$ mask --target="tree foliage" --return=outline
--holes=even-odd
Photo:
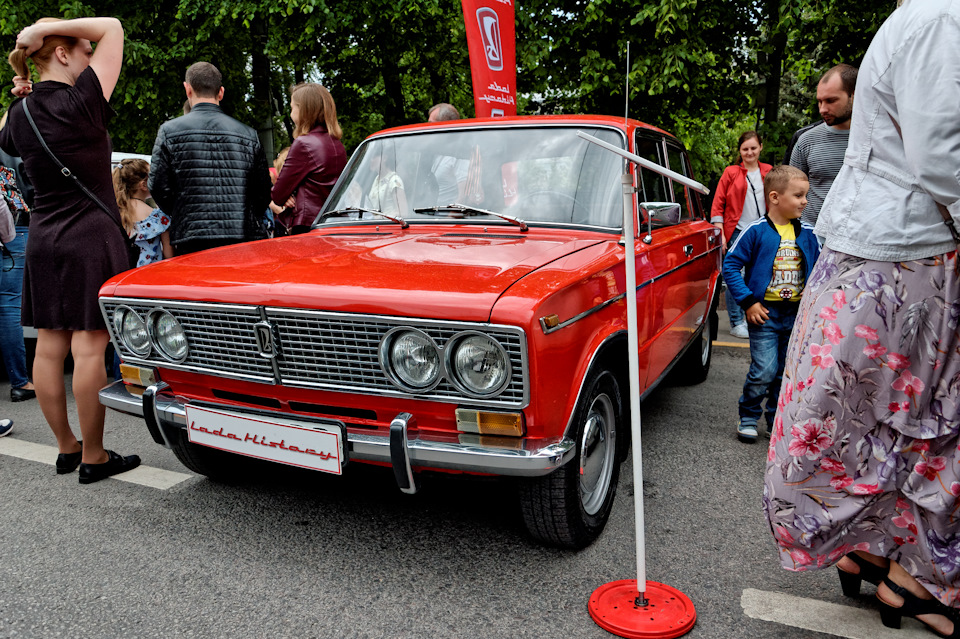
[[[840,61],[857,65],[876,29],[895,7],[893,0],[523,0],[516,5],[519,112],[623,114],[629,97],[629,115],[676,133],[690,148],[702,180],[710,182],[733,158],[735,139],[744,128],[758,127],[765,138],[765,160],[777,161],[787,138],[799,126],[815,119],[815,84],[822,71]],[[328,86],[335,98],[348,149],[354,148],[367,134],[384,127],[425,120],[428,106],[441,101],[454,103],[466,117],[473,114],[472,86],[460,0],[155,0],[149,4],[113,0],[0,0],[0,38],[12,49],[17,31],[40,17],[118,16],[126,29],[125,65],[112,103],[117,113],[111,129],[115,148],[149,154],[159,124],[182,113],[184,69],[193,61],[210,60],[224,72],[224,110],[260,130],[276,150],[290,142],[289,87],[296,82],[316,81]],[[7,106],[12,98],[5,89],[0,101]],[[627,44],[630,48],[629,74],[626,65]]]

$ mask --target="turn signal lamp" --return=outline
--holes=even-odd
[[[154,369],[130,365],[121,363],[120,370],[122,378],[125,384],[145,387],[153,385],[157,383],[157,378]]]
[[[524,431],[522,413],[503,413],[465,409],[456,409],[457,429],[462,432],[475,433],[483,435],[520,437]]]

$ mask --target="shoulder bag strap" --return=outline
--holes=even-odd
[[[749,170],[745,175],[746,182],[750,188],[755,204],[758,216],[763,217],[760,210],[759,206],[759,202],[757,198],[756,188],[753,183],[749,178]]]
[[[935,200],[934,201],[943,219],[944,224],[947,226],[955,243],[957,244],[958,252],[960,252],[960,234],[957,229],[956,224],[945,205]],[[902,131],[900,125],[892,115],[888,114],[899,136],[903,141]]]
[[[72,180],[74,184],[103,210],[121,229],[125,238],[127,234],[120,221],[116,218],[111,210],[91,191],[57,158],[48,146],[42,136],[30,113],[27,104],[27,99],[23,99],[21,102],[24,113],[31,127],[44,150],[54,163],[60,168],[60,172],[66,177]]]

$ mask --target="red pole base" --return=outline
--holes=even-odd
[[[588,606],[590,615],[600,627],[615,635],[630,639],[670,639],[682,636],[692,629],[696,621],[696,612],[692,601],[678,590],[666,585],[650,581],[646,582],[645,602],[638,602],[637,579],[613,581],[596,589],[590,599]]]

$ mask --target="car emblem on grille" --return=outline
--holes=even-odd
[[[254,330],[256,338],[258,353],[260,357],[272,359],[277,357],[279,353],[279,341],[275,331],[275,327],[270,322],[262,321],[254,324]]]

